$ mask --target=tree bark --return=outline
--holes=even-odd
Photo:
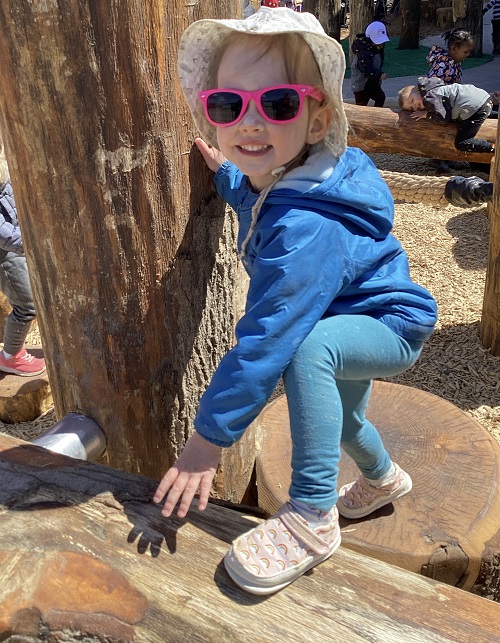
[[[357,34],[365,32],[367,26],[373,21],[374,9],[374,5],[373,0],[350,0],[349,43],[350,43],[349,50],[350,53],[353,41]]]
[[[345,103],[344,106],[349,123],[348,144],[361,149],[368,153],[397,153],[436,159],[470,161],[481,163],[490,163],[493,155],[480,153],[467,154],[456,149],[454,143],[457,127],[454,123],[443,125],[424,120],[416,121],[411,118],[411,113],[407,111],[396,111],[386,108],[381,108],[358,106]],[[481,127],[477,136],[494,143],[496,139],[497,121],[488,118]]]
[[[493,167],[490,177],[495,186],[492,201],[489,208],[490,231],[488,255],[480,332],[481,340],[485,347],[490,349],[493,356],[500,356],[500,237],[500,197],[498,189],[500,185],[500,156],[496,154],[494,160]],[[500,139],[500,130],[497,130],[496,149],[499,149]]]
[[[316,16],[322,25],[326,33],[331,37],[340,41],[340,33],[342,22],[341,0],[309,0],[306,10]]]
[[[483,0],[466,0],[463,15],[454,15],[455,20],[453,28],[457,28],[460,27],[470,32],[475,37],[475,48],[472,56],[482,56],[482,46],[483,42],[482,37],[482,18]]]
[[[401,18],[401,28],[400,39],[398,49],[419,49],[419,33],[420,27],[421,5],[420,0],[401,0],[400,4]]]
[[[212,175],[197,152],[192,152],[193,126],[177,80],[176,55],[179,39],[187,24],[202,17],[234,17],[233,0],[210,0],[172,7],[159,0],[56,1],[6,0],[0,4],[0,53],[2,61],[1,127],[9,160],[57,417],[76,410],[93,418],[107,434],[108,448],[104,461],[114,467],[158,478],[174,460],[190,432],[199,397],[223,353],[232,345],[234,321],[233,286],[238,282],[233,221],[225,216],[225,207],[213,190]],[[245,439],[221,476],[219,492],[246,486],[252,467]]]

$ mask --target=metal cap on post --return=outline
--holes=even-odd
[[[97,423],[87,416],[77,413],[69,413],[42,434],[32,441],[32,443],[60,454],[83,460],[93,460],[102,454],[106,446],[106,439],[105,435]]]

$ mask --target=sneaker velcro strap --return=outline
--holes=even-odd
[[[309,528],[297,513],[291,509],[287,502],[277,516],[296,538],[300,540],[305,545],[316,554],[321,555],[325,555],[330,551],[331,547],[321,536]]]

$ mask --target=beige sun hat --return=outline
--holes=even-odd
[[[297,12],[287,8],[273,8],[261,7],[256,13],[243,20],[233,19],[221,20],[205,19],[194,22],[185,31],[180,42],[178,56],[178,71],[182,89],[196,125],[204,139],[212,145],[217,146],[216,128],[206,120],[201,102],[198,98],[198,93],[208,88],[212,69],[211,65],[226,37],[232,32],[271,36],[286,33],[299,33],[308,44],[317,62],[322,75],[325,93],[331,97],[331,104],[334,116],[326,141],[336,156],[340,156],[346,149],[348,125],[343,106],[342,85],[345,69],[345,58],[341,45],[326,34],[319,21],[310,13]]]

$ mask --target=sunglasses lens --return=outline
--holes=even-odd
[[[217,92],[210,95],[207,100],[207,111],[210,118],[213,122],[220,124],[227,124],[236,120],[239,116],[241,112],[243,102],[241,97],[234,93],[228,92]]]
[[[266,92],[262,95],[261,100],[262,107],[266,115],[271,119],[277,121],[287,121],[296,117],[300,108],[300,97],[298,93],[295,89],[287,88],[278,88]]]

